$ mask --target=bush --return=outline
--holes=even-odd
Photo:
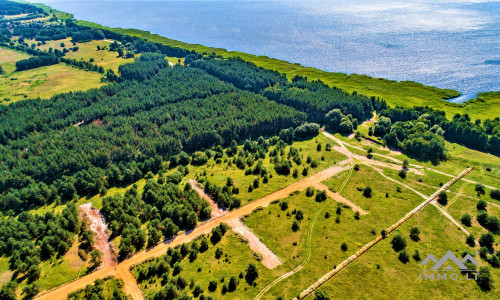
[[[486,210],[487,207],[487,203],[483,200],[479,200],[477,204],[477,210]]]
[[[412,227],[410,230],[410,237],[413,241],[417,241],[416,242],[420,240],[419,233],[420,235],[420,231],[418,227]]]
[[[491,191],[490,192],[490,196],[491,198],[496,200],[500,200],[500,190],[493,190]]]
[[[310,187],[309,186],[306,190],[306,196],[309,197],[313,196],[315,191],[314,188]]]
[[[488,249],[492,248],[495,241],[494,237],[492,233],[489,232],[485,234],[482,234],[479,240],[479,243],[481,247],[487,247]]]
[[[317,191],[316,194],[315,201],[320,202],[322,202],[326,200],[327,198],[326,191]]]
[[[438,201],[441,205],[446,206],[448,202],[448,197],[446,193],[446,192],[443,191],[439,193],[438,197]]]
[[[405,250],[403,250],[399,253],[398,258],[402,263],[407,263],[409,260],[409,256]]]
[[[471,234],[467,236],[466,241],[467,245],[469,245],[471,247],[475,247],[475,236],[472,234]]]
[[[405,179],[407,176],[407,172],[403,169],[399,171],[398,175],[403,179]]]
[[[281,203],[280,201],[280,205],[279,203],[281,210],[282,210],[284,211],[288,209],[288,202],[286,201],[282,201]]]
[[[191,163],[194,165],[203,165],[207,162],[209,158],[207,156],[205,152],[202,152],[198,151],[193,153]]]
[[[466,213],[467,214],[462,215],[461,220],[462,224],[468,227],[472,226],[471,225],[472,219],[471,215],[470,215]]]
[[[296,232],[296,230],[297,232],[300,228],[299,224],[297,220],[294,220],[293,224],[292,225],[292,231]]]
[[[348,247],[346,243],[344,241],[341,245],[341,250],[344,252],[348,250]]]
[[[245,280],[250,284],[252,284],[258,277],[259,276],[257,267],[253,264],[251,263],[246,270]]]
[[[405,249],[407,244],[405,238],[399,233],[397,233],[393,238],[391,242],[393,249],[397,252],[401,251],[401,250]]]
[[[367,186],[363,191],[363,196],[367,198],[371,198],[372,196],[372,191],[371,187]]]

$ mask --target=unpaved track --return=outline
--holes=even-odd
[[[329,188],[329,187],[324,184],[320,182],[318,182],[313,185],[313,187],[319,190],[323,190],[326,191],[327,195],[331,198],[340,203],[346,204],[346,205],[350,206],[353,211],[358,212],[362,215],[366,215],[368,213],[356,204],[347,199],[338,193],[332,192]]]
[[[144,299],[142,294],[134,278],[130,272],[130,267],[134,266],[152,258],[160,256],[165,254],[167,249],[174,246],[189,242],[201,235],[210,233],[213,228],[226,221],[226,223],[232,219],[238,219],[253,212],[256,208],[268,206],[272,201],[283,199],[289,196],[292,192],[304,190],[315,183],[323,181],[341,172],[350,168],[349,164],[342,162],[337,165],[328,168],[309,177],[300,180],[282,189],[249,203],[218,218],[211,219],[188,232],[182,233],[172,240],[167,241],[151,249],[142,251],[137,253],[130,258],[125,260],[117,265],[116,268],[110,267],[104,267],[89,275],[85,276],[54,289],[38,297],[38,299],[47,299],[51,300],[62,299],[66,299],[68,294],[89,284],[92,284],[94,280],[108,276],[113,275],[123,280],[125,285],[124,288],[130,294],[134,300],[139,299]]]
[[[193,189],[194,190],[204,199],[209,203],[212,209],[211,216],[213,218],[217,218],[227,213],[228,212],[221,207],[207,195],[203,189],[198,186],[202,184],[200,184],[195,180],[190,178],[189,183]]]
[[[383,239],[382,236],[379,236],[373,240],[366,245],[344,261],[334,269],[330,271],[304,291],[295,299],[301,299],[305,298],[310,295],[318,288],[353,262],[375,245]],[[473,168],[467,168],[458,175],[444,185],[432,195],[414,209],[408,213],[401,219],[390,227],[386,229],[387,235],[388,235],[393,231],[403,224],[414,215],[425,207],[435,199],[436,199],[440,192],[444,191],[456,182],[462,178],[470,172]]]
[[[262,255],[262,264],[269,269],[273,269],[282,263],[278,256],[269,249],[247,226],[238,219],[231,219],[227,223],[235,233],[236,233],[247,240],[249,246],[253,251]]]
[[[449,214],[443,209],[439,206],[435,200],[430,203],[433,205],[445,216],[460,229],[461,229],[467,236],[471,234],[457,221]]]
[[[86,215],[91,223],[90,228],[94,233],[96,244],[97,249],[102,253],[102,258],[103,266],[115,266],[115,257],[111,248],[109,241],[109,237],[107,231],[107,227],[103,218],[100,214],[98,210],[93,208],[91,202],[79,206]]]

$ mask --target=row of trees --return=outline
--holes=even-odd
[[[59,63],[59,59],[57,56],[53,55],[42,55],[40,56],[33,57],[26,59],[17,61],[16,64],[16,70],[19,71],[27,70],[37,68],[39,67],[53,65]]]
[[[75,67],[82,70],[98,72],[99,73],[104,74],[105,71],[103,67],[101,66],[96,65],[90,62],[79,60],[64,58],[64,57],[59,60],[62,62]]]

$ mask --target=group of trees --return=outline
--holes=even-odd
[[[403,153],[421,160],[428,160],[435,162],[445,159],[446,155],[445,145],[443,136],[444,130],[437,124],[432,125],[432,118],[427,114],[422,114],[416,120],[398,121],[393,124],[391,118],[381,115],[370,131],[374,136],[382,137],[385,143],[389,146],[401,149]]]
[[[500,155],[500,117],[493,119],[488,119],[483,121],[479,120],[472,121],[468,114],[461,115],[457,113],[451,120],[447,119],[445,112],[422,107],[409,108],[389,108],[381,111],[380,116],[389,118],[393,124],[390,129],[391,132],[395,131],[396,135],[391,135],[386,139],[388,143],[397,144],[397,142],[403,143],[404,135],[407,131],[430,132],[435,135],[426,134],[422,138],[433,143],[432,138],[434,138],[434,142],[439,143],[434,136],[441,136],[448,141],[458,143],[470,148],[492,153],[496,155]],[[382,137],[390,132],[377,131],[376,127],[374,134]],[[391,128],[395,126],[400,128]]]
[[[52,65],[56,64],[60,61],[58,57],[54,55],[42,55],[40,56],[33,57],[26,59],[17,61],[16,64],[16,70],[19,71],[27,70],[37,68],[39,67]]]
[[[10,1],[1,0],[0,3],[0,16],[9,15],[29,14],[36,13],[44,13],[44,10],[35,6],[29,4],[21,3]]]
[[[276,134],[282,129],[297,126],[304,121],[305,115],[292,108],[270,101],[259,95],[236,89],[233,85],[223,83],[201,70],[181,66],[161,69],[157,75],[141,82],[127,80],[85,92],[78,92],[58,95],[47,101],[28,100],[1,107],[0,144],[5,145],[0,150],[0,158],[3,163],[0,167],[0,210],[20,211],[30,205],[36,206],[51,202],[57,199],[68,200],[74,197],[98,193],[100,187],[130,183],[140,178],[149,171],[157,172],[165,156],[172,155],[184,150],[189,152],[254,137]],[[137,63],[150,63],[158,67],[156,59]],[[144,67],[144,73],[150,74],[149,68]],[[79,127],[72,125],[83,121]]]
[[[16,218],[11,217],[0,220],[0,256],[9,257],[9,266],[11,270],[15,270],[26,275],[30,282],[39,278],[41,272],[40,263],[51,258],[55,255],[62,256],[69,250],[74,241],[74,236],[79,233],[82,225],[78,215],[78,208],[73,204],[66,207],[59,215],[49,211],[43,215],[33,215],[24,211]]]
[[[139,195],[135,185],[124,194],[104,198],[101,211],[111,231],[113,236],[121,236],[120,251],[120,256],[124,257],[141,249],[145,246],[154,246],[163,240],[174,237],[180,229],[191,229],[195,227],[199,219],[204,220],[210,218],[211,208],[207,202],[200,198],[196,192],[190,189],[180,190],[176,182],[172,184],[169,180],[165,181],[163,177],[159,180],[149,179],[144,188],[143,194]],[[147,232],[140,226],[149,221]]]
[[[92,71],[104,74],[105,70],[102,66],[98,66],[90,62],[85,61],[81,60],[70,59],[62,57],[60,60],[62,62],[80,69],[88,71]]]

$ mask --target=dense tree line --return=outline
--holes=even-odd
[[[66,207],[59,215],[49,211],[43,215],[33,215],[24,211],[16,218],[11,217],[0,220],[0,256],[9,257],[9,266],[11,270],[14,270],[26,275],[31,281],[36,280],[40,276],[41,270],[39,266],[40,263],[56,255],[62,256],[68,251],[73,243],[75,234],[80,233],[81,223],[78,214],[78,208],[73,204]]]
[[[40,13],[44,13],[44,12],[42,8],[38,8],[32,5],[10,1],[4,0],[0,0],[0,15],[16,15],[23,14]]]
[[[191,66],[202,69],[224,81],[232,83],[239,88],[263,94],[267,98],[292,107],[300,111],[307,113],[309,121],[325,124],[325,115],[332,109],[340,109],[345,115],[350,114],[360,122],[370,117],[373,110],[376,110],[387,107],[385,103],[373,98],[348,93],[336,88],[331,88],[320,81],[308,81],[307,78],[297,76],[290,82],[282,75],[277,72],[260,68],[251,63],[236,58],[226,59],[205,57],[189,63]]]
[[[26,205],[42,205],[58,199],[68,200],[78,195],[85,195],[87,191],[97,192],[96,187],[112,183],[106,181],[111,177],[114,184],[130,183],[149,171],[154,171],[158,166],[162,156],[176,154],[182,149],[188,152],[253,137],[275,134],[281,129],[299,125],[306,118],[303,114],[283,105],[277,104],[259,95],[237,90],[234,86],[223,83],[202,71],[186,67],[165,68],[151,79],[140,82],[126,81],[83,93],[72,93],[56,96],[50,101],[28,100],[0,109],[2,116],[0,134],[0,143],[5,145],[0,151],[0,159],[3,163],[0,167],[0,205],[2,210],[21,210]],[[88,185],[95,187],[83,190],[78,187]],[[82,178],[83,183],[77,183],[76,178]],[[71,126],[82,121],[82,126]]]
[[[105,70],[102,66],[98,66],[90,62],[79,60],[64,58],[64,57],[59,60],[62,62],[80,69],[88,71],[92,71],[104,74]]]
[[[382,110],[380,115],[389,118],[392,123],[411,121],[410,123],[419,126],[425,126],[431,131],[443,136],[448,141],[458,143],[470,148],[492,153],[496,155],[500,155],[500,118],[498,117],[492,120],[488,119],[483,122],[480,120],[472,121],[467,114],[462,115],[456,114],[451,120],[447,119],[444,112],[422,107],[417,107],[412,109],[402,108],[394,108]],[[374,129],[376,134],[377,128]]]
[[[39,67],[52,65],[56,64],[60,61],[58,57],[54,55],[43,55],[41,56],[33,57],[26,59],[17,61],[16,64],[16,70],[19,71],[27,70],[37,68]]]

